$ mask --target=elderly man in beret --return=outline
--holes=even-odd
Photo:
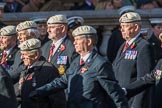
[[[134,82],[134,81],[140,77],[144,76],[147,73],[151,72],[153,66],[152,65],[153,59],[151,53],[151,49],[149,44],[146,40],[142,38],[142,34],[140,34],[141,26],[142,26],[141,22],[141,18],[139,14],[135,12],[127,12],[121,16],[119,20],[121,28],[122,37],[127,41],[123,43],[119,49],[116,57],[113,63],[113,71],[114,69],[116,79],[120,82],[119,83],[123,88],[129,85]],[[144,102],[143,95],[144,94],[140,94],[135,97],[136,98],[131,98],[129,102],[131,108],[143,108],[142,103]]]
[[[55,79],[51,82],[39,88],[32,92],[31,91],[30,97],[33,98],[49,95],[52,93],[57,93],[60,89],[64,89],[68,88],[68,108],[106,108],[110,105],[110,108],[128,108],[127,100],[126,99],[123,91],[120,87],[115,79],[111,64],[98,54],[98,53],[95,49],[95,48],[97,41],[97,36],[96,31],[93,27],[89,26],[80,26],[73,31],[74,40],[74,44],[76,51],[80,56],[77,57],[72,63],[68,69],[66,73],[59,78]],[[111,104],[107,104],[111,101],[105,101],[109,98],[113,99],[114,102],[116,107],[112,107],[114,106]]]
[[[25,21],[23,22],[22,22],[17,25],[16,29],[18,36],[17,35],[18,42],[19,44],[23,42],[28,39],[34,38],[38,38],[39,36],[39,32],[37,28],[37,24],[32,21]],[[21,51],[17,51],[15,58],[14,63],[10,70],[9,70],[11,74],[11,78],[13,75],[13,78],[15,74],[18,75],[15,73],[20,73],[16,70],[19,68],[20,68],[20,66],[22,63],[20,52]]]
[[[47,60],[53,64],[59,71],[60,75],[63,75],[66,71],[66,70],[69,66],[73,59],[73,58],[76,54],[74,48],[74,46],[72,42],[67,34],[68,27],[67,24],[67,19],[65,15],[61,15],[62,14],[58,15],[52,16],[48,19],[47,24],[48,39],[49,37],[50,41],[45,44],[44,45],[42,48],[43,53],[42,54],[46,59]]]
[[[34,89],[44,85],[47,83],[48,83],[57,77],[59,77],[59,74],[57,69],[50,63],[45,60],[41,55],[41,51],[40,46],[41,48],[41,44],[40,40],[33,38],[25,41],[19,45],[20,51],[21,49],[22,59],[25,67],[21,74],[19,82],[19,89],[21,93],[21,108],[65,108],[66,104],[66,99],[64,93],[64,91],[61,91],[61,90],[55,94],[45,97],[42,98],[35,101],[32,100],[28,97],[30,92],[34,90]]]
[[[136,95],[142,91],[143,91],[147,88],[151,86],[154,86],[154,92],[151,98],[151,103],[152,103],[154,104],[149,104],[149,108],[162,108],[162,101],[161,103],[162,95],[162,85],[161,87],[162,83],[162,57],[158,62],[155,67],[150,74],[146,74],[145,76],[138,79],[130,85],[126,87],[127,93],[127,97],[129,97],[129,98],[135,95]],[[162,46],[162,32],[159,36],[159,38]],[[162,47],[161,48],[162,50]]]
[[[118,50],[123,43],[124,43],[125,39],[123,39],[120,29],[120,25],[118,25],[114,28],[113,28],[110,38],[106,40],[107,39],[103,40],[105,43],[105,40],[107,44],[108,42],[107,48],[106,52],[107,51],[106,55],[107,53],[107,58],[111,61],[109,62],[113,62],[117,54]],[[135,7],[131,5],[126,5],[128,6],[122,6],[122,7],[118,9],[118,12],[120,16],[125,13],[128,12],[135,12]],[[102,49],[103,50],[105,50],[104,46]]]
[[[0,53],[0,65],[1,63],[3,67],[8,71],[10,68],[14,63],[14,61],[15,55],[18,50],[17,44],[17,40],[16,27],[11,25],[7,26],[6,26],[2,28],[1,28],[0,32],[1,38],[1,47],[2,51]]]

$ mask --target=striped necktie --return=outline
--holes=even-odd
[[[52,57],[55,46],[53,43],[50,48],[50,50],[48,58],[48,62],[52,61],[51,60],[51,56]]]

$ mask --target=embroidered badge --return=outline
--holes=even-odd
[[[88,70],[84,67],[82,68],[81,69],[81,73],[84,73]]]

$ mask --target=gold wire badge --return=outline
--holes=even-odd
[[[58,70],[60,75],[64,74],[65,73],[65,69],[63,65],[59,65]]]

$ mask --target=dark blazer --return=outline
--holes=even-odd
[[[127,91],[127,96],[130,97],[131,97],[139,93],[149,87],[154,85],[154,92],[152,96],[151,100],[153,103],[153,104],[152,108],[162,108],[162,102],[161,104],[162,95],[161,90],[162,92],[162,85],[161,87],[162,83],[162,60],[161,58],[152,72],[151,74],[147,74],[143,77],[140,78],[134,82],[130,85],[126,87]],[[155,71],[156,73],[157,71],[161,71],[161,74],[157,75],[154,75]],[[159,76],[157,77],[154,76]]]
[[[10,68],[9,73],[17,69],[18,68],[21,63],[22,65],[21,54],[19,49],[18,49],[15,55],[14,62],[12,66]]]
[[[3,108],[11,108],[11,107],[13,108],[17,108],[17,103],[16,98],[13,87],[11,78],[10,77],[3,67],[4,66],[0,65],[0,107]]]
[[[148,40],[151,45],[153,52],[154,56],[153,54],[153,57],[155,61],[156,64],[158,62],[161,57],[162,59],[162,51],[160,38],[159,40],[153,33],[152,35]]]
[[[21,99],[22,99],[21,108],[37,108],[39,105],[39,108],[66,108],[66,100],[65,96],[64,91],[60,91],[55,94],[49,96],[36,101],[36,102],[34,101],[29,98],[29,93],[35,89],[48,83],[54,79],[54,78],[59,77],[59,74],[57,70],[52,64],[47,62],[43,60],[37,60],[32,66],[32,68],[28,69],[26,69],[22,72],[21,73],[20,80],[24,80],[22,84],[22,86],[19,81],[19,86],[21,86]]]
[[[109,101],[107,101],[107,97],[110,96],[112,100],[113,99],[115,104],[117,108],[128,108],[127,100],[126,99],[123,93],[123,91],[115,79],[111,64],[108,62],[95,51],[94,51],[87,60],[84,65],[80,66],[79,62],[81,57],[77,57],[72,63],[65,74],[60,77],[62,78],[58,78],[46,85],[37,89],[36,90],[40,97],[41,96],[50,95],[51,93],[59,91],[60,89],[64,89],[67,88],[68,90],[68,108],[107,108]],[[115,108],[110,105],[109,104],[110,108]]]
[[[79,55],[75,52],[74,46],[72,42],[68,37],[68,35],[63,41],[53,56],[52,55],[51,62],[57,69],[61,66],[64,66],[61,68],[64,68],[65,72],[66,70],[69,66],[72,61],[75,57],[75,56]],[[49,41],[45,44],[44,45],[42,48],[42,57],[43,55],[46,59],[47,61],[48,59],[48,58],[50,50],[51,45],[53,41],[51,40]],[[59,59],[59,57],[60,57],[62,56],[67,57],[67,62],[66,64],[62,64],[58,63]],[[61,45],[65,46],[65,49],[63,50],[61,50]],[[63,73],[59,72],[62,74],[65,74]]]
[[[4,67],[8,72],[14,63],[15,57],[18,50],[17,44],[14,48],[13,46],[13,48],[9,54],[10,55],[7,55],[6,59],[7,65]],[[3,55],[3,51],[1,51],[0,54],[0,61]]]
[[[113,69],[115,73],[116,79],[118,80],[121,87],[125,87],[129,85],[140,77],[144,76],[147,73],[151,72],[152,66],[152,61],[153,61],[152,57],[149,43],[146,40],[142,39],[142,35],[140,35],[127,49],[124,53],[122,51],[125,43],[123,43],[123,44],[118,51],[116,58],[113,63]],[[133,104],[129,103],[132,105],[135,105],[134,107],[135,108],[136,105],[139,106],[141,105],[142,100],[141,100],[143,96],[137,96],[133,102]],[[138,108],[140,107],[136,107]]]

